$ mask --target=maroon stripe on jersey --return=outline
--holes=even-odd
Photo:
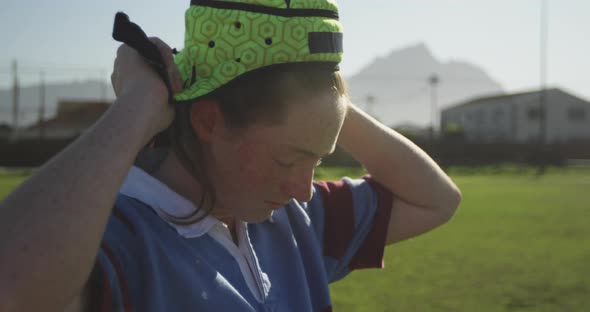
[[[354,235],[355,223],[352,193],[350,187],[343,181],[324,181],[315,183],[320,192],[323,200],[325,214],[324,223],[324,255],[332,257],[339,260],[343,257]]]
[[[364,178],[377,193],[378,207],[374,219],[372,228],[362,245],[351,261],[350,266],[352,270],[356,269],[371,268],[383,268],[383,258],[386,242],[393,198],[393,194],[381,184],[377,182],[369,176],[365,176]]]
[[[112,292],[107,274],[103,268],[100,262],[97,261],[95,264],[101,278],[102,290],[100,294],[102,298],[98,312],[99,311],[106,312],[112,310]]]
[[[133,311],[131,299],[128,286],[124,275],[122,267],[118,259],[107,244],[103,242],[101,248],[105,253],[107,257],[111,263],[114,267],[116,272],[122,294],[123,303],[124,311]]]
[[[131,232],[135,234],[135,229],[133,225],[129,219],[120,211],[120,209],[115,206],[113,210],[113,216],[116,218],[128,228]]]

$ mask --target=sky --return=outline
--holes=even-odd
[[[339,1],[341,20],[344,26],[344,60],[340,67],[345,77],[351,76],[378,56],[387,56],[391,51],[424,42],[440,61],[465,61],[480,66],[510,93],[539,87],[541,0],[359,0],[354,1]],[[40,70],[46,71],[46,81],[91,78],[108,79],[118,44],[111,37],[114,16],[117,11],[124,11],[151,36],[158,36],[174,47],[182,48],[184,32],[184,12],[191,1],[120,0],[86,1],[74,0],[3,0],[0,15],[0,89],[11,85],[11,60],[18,59],[21,84],[38,83]],[[548,5],[547,85],[562,88],[586,99],[590,99],[590,41],[587,36],[590,29],[590,0],[546,0]]]

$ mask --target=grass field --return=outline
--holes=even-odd
[[[451,175],[462,191],[464,199],[455,217],[446,225],[420,237],[389,247],[386,252],[385,269],[359,271],[332,285],[334,311],[468,311],[472,312],[505,311],[590,311],[590,170],[550,169],[546,175],[538,178],[531,169],[500,170],[496,168],[485,168],[478,171],[451,169]],[[24,179],[26,175],[0,174],[0,199]],[[359,170],[319,169],[318,178],[332,179],[344,175],[355,177],[363,173]]]

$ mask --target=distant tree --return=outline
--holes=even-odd
[[[421,137],[420,136],[415,130],[404,128],[394,128],[392,129],[401,134],[405,137],[413,141],[417,138]]]
[[[462,125],[455,123],[450,123],[445,125],[443,129],[441,129],[442,138],[446,140],[463,140],[465,136],[464,135],[464,130]]]

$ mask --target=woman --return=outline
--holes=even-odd
[[[418,235],[448,221],[458,206],[461,195],[456,186],[426,154],[408,140],[369,117],[350,103],[337,67],[341,57],[341,30],[334,1],[194,1],[187,13],[187,34],[183,51],[176,57],[165,43],[153,38],[166,62],[173,92],[180,106],[177,114],[168,101],[168,88],[135,52],[125,44],[119,48],[112,78],[117,100],[93,127],[8,196],[0,208],[0,297],[0,311],[90,311],[94,309],[124,311],[326,311],[330,310],[328,283],[342,278],[355,268],[381,267],[384,246]],[[314,168],[323,157],[333,152],[338,143],[371,173],[363,179],[312,183]],[[144,148],[153,137],[173,123],[171,145]]]

